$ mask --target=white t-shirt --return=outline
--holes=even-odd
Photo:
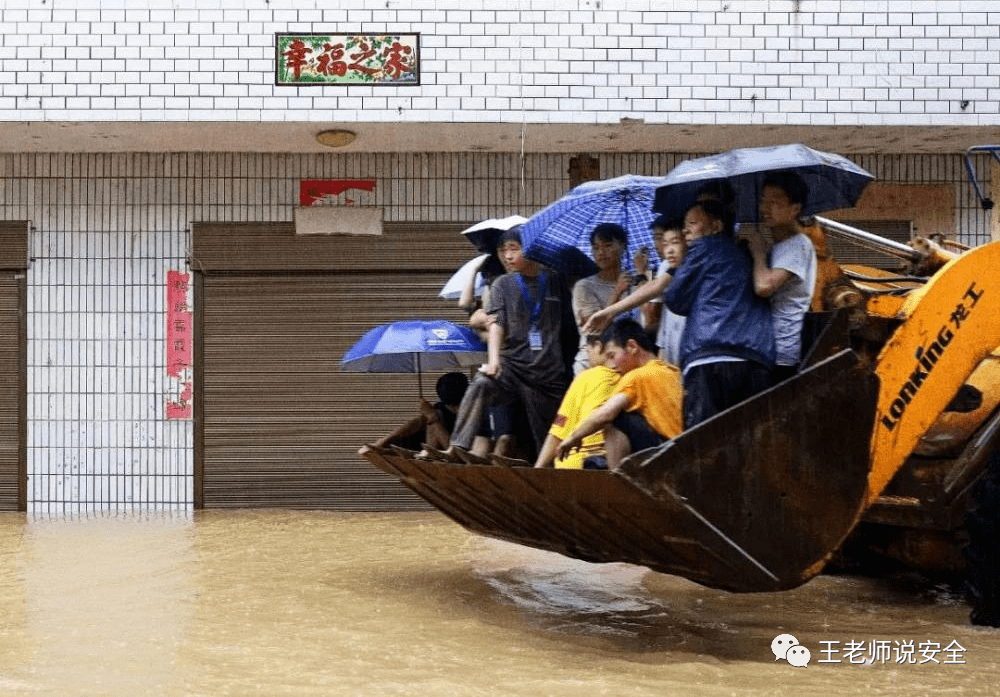
[[[792,278],[774,293],[770,299],[776,348],[776,364],[780,366],[791,366],[799,364],[801,349],[801,334],[804,316],[810,307],[816,281],[817,259],[813,244],[807,235],[799,233],[773,245],[769,253],[769,266],[773,269],[783,269],[792,274]]]
[[[659,327],[657,333],[657,344],[660,349],[659,353],[661,360],[676,366],[680,366],[680,342],[686,320],[686,318],[670,311],[662,301],[661,296],[651,301],[662,304]],[[668,262],[662,260],[657,271],[657,277],[661,276],[670,269]]]

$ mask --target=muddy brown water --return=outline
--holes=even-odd
[[[594,565],[470,534],[437,513],[371,514],[265,511],[162,514],[101,514],[62,518],[0,513],[0,693],[16,695],[566,695],[662,695],[997,694],[1000,631],[970,627],[963,599],[947,588],[910,576],[881,579],[824,575],[791,592],[737,596],[625,564]],[[791,634],[812,654],[808,664],[798,667],[775,657],[770,645],[778,634]]]

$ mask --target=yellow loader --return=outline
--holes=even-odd
[[[700,424],[659,447],[632,454],[617,471],[542,469],[494,464],[475,465],[417,458],[415,453],[394,447],[370,448],[366,457],[468,530],[594,562],[629,562],[733,592],[777,591],[797,587],[821,572],[830,561],[888,559],[925,571],[963,573],[968,583],[974,623],[1000,626],[1000,548],[996,535],[1000,502],[1000,241],[968,250],[919,239],[904,246],[820,217],[817,224],[827,233],[881,248],[906,260],[907,274],[847,265],[827,274],[821,291],[824,309],[808,319],[820,328],[796,376]]]

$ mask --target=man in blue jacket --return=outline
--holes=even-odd
[[[748,252],[737,245],[726,223],[727,218],[723,204],[714,200],[703,200],[691,207],[686,214],[684,230],[689,249],[665,291],[664,300],[670,311],[687,317],[681,340],[680,352],[684,390],[684,426],[689,428],[769,387],[775,358],[774,333],[769,305],[755,295],[753,281],[753,261]]]

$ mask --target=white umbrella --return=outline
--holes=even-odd
[[[453,274],[439,293],[439,297],[446,299],[458,299],[471,280],[475,275],[475,295],[480,297],[486,284],[479,270],[490,254],[482,254],[468,261]]]
[[[527,222],[527,218],[517,215],[512,215],[504,218],[493,218],[482,221],[466,229],[461,233],[480,251],[486,253],[492,253],[496,251],[498,241],[504,232],[512,228]]]

